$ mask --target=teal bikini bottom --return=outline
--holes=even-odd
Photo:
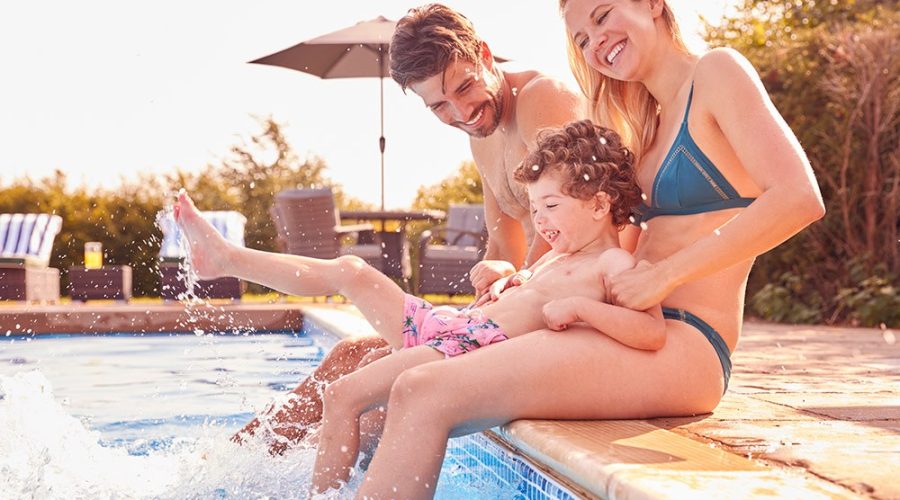
[[[704,321],[695,315],[682,309],[670,308],[663,307],[663,314],[666,319],[678,320],[686,323],[698,329],[707,339],[711,343],[718,356],[723,369],[725,390],[727,391],[728,384],[730,377],[732,365],[730,358],[730,352],[725,342],[719,333],[712,327]]]

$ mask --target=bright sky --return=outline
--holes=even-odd
[[[329,167],[326,173],[351,195],[376,204],[379,199],[379,84],[375,78],[327,80],[289,69],[246,63],[308,39],[381,15],[396,21],[416,0],[345,1],[340,3],[275,0],[158,0],[150,2],[39,0],[31,2],[6,2],[0,5],[0,60],[4,66],[0,87],[0,187],[26,175],[38,180],[59,168],[68,174],[73,185],[115,187],[124,179],[136,179],[137,172],[164,173],[176,169],[195,170],[224,156],[230,146],[260,130],[253,116],[270,116],[286,125],[287,138],[298,153],[322,156]],[[386,206],[408,207],[420,185],[432,184],[455,172],[461,162],[471,157],[465,133],[440,124],[415,95],[404,95],[392,80],[385,79]],[[577,89],[566,62],[562,23],[557,13],[557,0],[445,0],[446,4],[465,14],[497,54],[515,60],[503,66],[509,69],[535,68],[564,80]],[[697,8],[707,19],[719,19],[730,0],[676,1]]]

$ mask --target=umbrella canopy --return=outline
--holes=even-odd
[[[353,26],[302,42],[273,54],[251,61],[251,63],[273,65],[301,71],[325,78],[383,77],[388,76],[388,49],[397,22],[379,16],[375,19],[358,23]]]
[[[384,210],[384,151],[385,147],[384,122],[383,78],[389,74],[388,54],[389,46],[397,22],[379,16],[372,20],[360,22],[354,25],[298,44],[267,56],[249,62],[252,63],[279,66],[312,74],[324,78],[378,77],[380,82],[381,116],[381,136],[378,141],[381,155],[381,209]]]

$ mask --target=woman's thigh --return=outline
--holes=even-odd
[[[416,368],[422,376],[413,378],[423,384],[421,397],[433,397],[437,390],[445,402],[447,424],[461,433],[485,428],[521,418],[562,419],[621,419],[704,413],[714,408],[722,393],[721,370],[715,353],[698,331],[675,323],[670,329],[666,346],[658,351],[641,351],[627,347],[594,330],[583,327],[571,328],[563,332],[539,331],[486,347],[462,356]]]

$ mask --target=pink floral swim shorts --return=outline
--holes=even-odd
[[[484,315],[480,309],[459,310],[450,306],[434,306],[421,298],[407,294],[404,302],[403,348],[426,345],[444,353],[446,357],[456,356],[489,345],[509,338],[498,325]]]

